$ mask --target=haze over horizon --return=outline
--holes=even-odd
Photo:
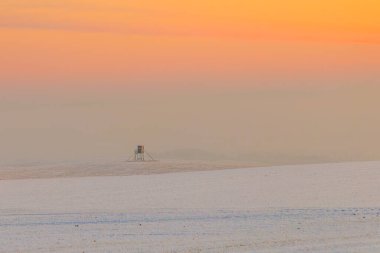
[[[145,144],[150,152],[161,158],[221,160],[232,160],[236,159],[270,163],[293,163],[380,159],[380,144],[378,132],[380,125],[380,117],[377,112],[380,105],[378,98],[380,89],[376,86],[338,86],[334,87],[252,88],[244,90],[207,90],[146,92],[148,91],[109,93],[58,93],[40,92],[17,97],[1,95],[0,112],[2,116],[0,152],[2,162],[14,163],[18,162],[87,161],[103,159],[124,159],[131,153],[136,144]]]

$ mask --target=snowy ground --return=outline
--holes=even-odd
[[[376,252],[380,252],[380,162],[291,166],[213,171],[203,171],[153,175],[117,177],[94,177],[6,180],[0,180],[0,252],[190,252]]]
[[[267,164],[252,162],[222,161],[195,161],[162,160],[151,162],[146,162],[142,163],[138,162],[128,162],[121,160],[117,161],[102,161],[74,163],[73,162],[59,163],[38,163],[11,165],[0,164],[0,180],[19,179],[63,178],[72,177],[110,176],[122,176],[141,175],[160,174],[191,171],[205,171],[238,168],[248,168],[262,166],[267,166]]]

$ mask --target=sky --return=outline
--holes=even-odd
[[[375,0],[264,0],[217,0],[176,1],[172,0],[61,0],[1,0],[0,5],[0,115],[5,122],[0,125],[0,158],[11,162],[20,161],[93,159],[93,156],[120,157],[132,146],[141,142],[149,144],[155,153],[204,153],[228,159],[233,158],[295,160],[362,159],[380,159],[380,147],[377,143],[379,135],[375,129],[379,126],[377,94],[380,78],[380,2]]]

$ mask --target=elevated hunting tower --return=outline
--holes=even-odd
[[[128,160],[128,162],[138,162],[151,161],[155,161],[155,159],[147,152],[146,151],[144,145],[137,145],[136,150],[135,148],[134,153]],[[145,156],[145,155],[147,155],[147,160]]]

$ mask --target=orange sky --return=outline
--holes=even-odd
[[[153,152],[179,151],[178,159],[184,159],[180,150],[201,151],[229,159],[244,158],[274,162],[299,163],[345,160],[380,160],[380,113],[380,14],[380,0],[85,0],[0,0],[0,162],[84,159],[125,157],[135,144],[144,143]]]
[[[219,86],[241,86],[297,84],[361,84],[377,81],[380,62],[380,2],[376,0],[259,0],[212,1],[204,0],[179,1],[175,0],[74,0],[55,1],[45,0],[2,0],[0,4],[0,87],[69,86],[77,87],[114,86],[132,87],[141,86],[198,86],[202,85]]]

